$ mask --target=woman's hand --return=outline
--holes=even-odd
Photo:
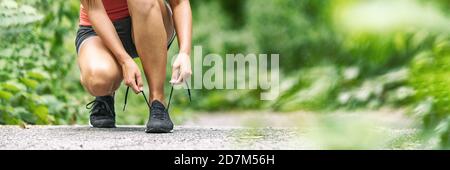
[[[142,90],[143,92],[143,86],[141,73],[136,63],[130,58],[129,58],[121,64],[122,71],[125,84],[129,87],[131,87],[136,94],[141,92]]]
[[[179,53],[172,66],[172,77],[170,81],[171,84],[176,84],[174,85],[180,84],[186,81],[192,74],[191,66],[190,57],[188,54],[184,53]]]
[[[172,77],[169,83],[176,84],[180,84],[186,81],[190,77],[192,73],[191,68],[190,56],[192,36],[192,13],[190,5],[189,0],[170,0],[169,3],[173,10],[173,17],[175,28],[177,35],[179,46],[179,53],[173,64],[172,73]]]

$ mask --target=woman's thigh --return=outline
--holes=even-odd
[[[115,58],[102,41],[98,36],[92,36],[85,40],[84,41],[80,48],[78,56],[78,65],[80,69],[80,78],[82,83],[85,87],[92,95],[96,96],[107,95],[104,93],[112,93],[119,87],[122,80],[122,74],[121,69]]]
[[[158,2],[163,20],[164,26],[166,33],[168,44],[168,48],[169,48],[175,37],[176,32],[175,31],[175,27],[173,17],[173,12],[169,4],[163,0],[154,0],[152,1]],[[132,30],[131,34],[133,42],[134,42],[136,36]],[[145,5],[143,5],[139,7],[145,7]],[[144,1],[147,2],[149,1]]]

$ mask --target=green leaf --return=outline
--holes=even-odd
[[[25,87],[23,85],[16,82],[9,82],[1,84],[2,89],[6,91],[8,91],[14,93],[21,92],[19,91],[25,90]]]
[[[26,86],[32,89],[36,89],[36,87],[40,84],[35,80],[27,78],[21,78],[20,81]]]
[[[0,72],[0,81],[4,81],[10,79],[10,75],[8,73],[4,72]]]
[[[33,107],[33,112],[38,118],[40,122],[41,120],[41,123],[48,124],[49,121],[48,116],[48,108],[46,106],[40,105],[42,106],[38,106],[34,108]]]
[[[27,76],[30,78],[40,81],[45,80],[47,80],[49,77],[48,73],[47,73],[43,71],[29,71],[28,73],[27,71]]]
[[[0,90],[0,98],[3,99],[9,100],[13,95],[12,93],[5,91]]]
[[[43,95],[45,96],[41,96],[41,99],[46,106],[48,106],[49,114],[53,114],[63,112],[64,110],[64,103],[58,100],[55,96],[51,95]]]
[[[18,118],[26,122],[31,123],[35,123],[36,119],[36,118],[31,112],[26,109],[22,107],[18,107],[14,108],[14,109],[12,113],[12,115],[14,118]]]

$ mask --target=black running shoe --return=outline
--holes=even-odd
[[[90,124],[92,127],[99,128],[115,128],[115,115],[114,104],[114,100],[113,96],[101,96],[103,97],[98,97],[93,101],[87,104],[86,107],[87,109],[91,109],[90,114]]]
[[[160,102],[156,100],[152,102],[151,107],[150,113],[149,120],[147,124],[146,133],[168,133],[172,131],[174,126],[170,118],[169,114],[164,105]]]

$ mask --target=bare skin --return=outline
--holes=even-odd
[[[129,0],[128,4],[133,26],[133,38],[140,58],[142,63],[149,88],[151,101],[157,100],[164,103],[164,85],[166,74],[165,67],[167,63],[167,38],[171,36],[173,25],[177,31],[180,50],[179,54],[174,63],[171,83],[176,84],[182,83],[191,75],[190,56],[192,25],[191,9],[188,0],[170,0],[170,5],[173,10],[173,17],[169,16],[163,0]],[[80,69],[81,75],[80,74],[82,84],[91,95],[96,96],[112,95],[118,88],[122,80],[137,93],[143,90],[142,76],[137,65],[131,58],[124,49],[111,21],[109,19],[104,8],[101,0],[82,0],[82,5],[87,9],[90,21],[98,35],[87,39],[80,48],[78,63]]]
[[[150,92],[150,99],[155,100],[164,101],[164,82],[166,74],[166,70],[165,67],[167,63],[167,32],[164,26],[163,17],[163,13],[167,13],[164,5],[161,0],[156,1],[154,0],[149,1],[147,0],[135,0],[131,1],[128,1],[128,7],[132,18],[134,41],[139,55],[143,64],[146,77],[148,77],[148,81]]]

